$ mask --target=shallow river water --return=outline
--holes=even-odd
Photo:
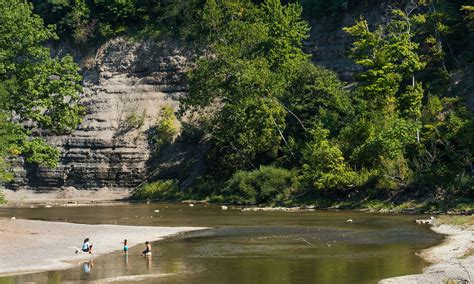
[[[15,283],[36,282],[41,283],[88,282],[97,280],[101,282],[129,282],[134,279],[126,277],[134,275],[151,275],[148,279],[142,278],[142,283],[375,283],[380,279],[394,276],[419,273],[426,264],[414,253],[440,242],[443,237],[435,234],[426,227],[416,225],[413,220],[420,217],[411,215],[387,215],[352,212],[245,212],[231,209],[223,212],[220,207],[198,204],[192,207],[185,204],[122,204],[113,206],[32,208],[0,208],[0,217],[10,217],[91,224],[109,224],[163,226],[207,226],[215,229],[184,234],[153,243],[153,249],[158,251],[150,258],[142,258],[141,253],[142,247],[132,247],[127,255],[117,252],[103,256],[70,269],[5,277],[0,277],[0,283]],[[349,224],[346,219],[353,219]]]

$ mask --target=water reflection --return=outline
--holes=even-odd
[[[147,266],[146,266],[148,271],[151,271],[152,265],[152,256],[150,255],[145,255],[143,256],[146,260]]]
[[[128,252],[125,252],[124,255],[124,260],[125,268],[128,272],[129,268],[129,263]]]
[[[84,273],[89,274],[90,274],[93,266],[93,260],[88,260],[90,261],[86,261],[82,263],[83,271]]]

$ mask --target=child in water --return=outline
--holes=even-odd
[[[122,241],[123,245],[123,249],[124,253],[127,253],[128,251],[128,244],[127,239],[124,239],[123,243]]]
[[[145,243],[146,247],[144,251],[141,253],[145,256],[147,256],[151,255],[151,246],[149,242],[147,240]]]
[[[84,252],[89,252],[87,253],[92,254],[92,247],[93,247],[91,243],[89,242],[89,238],[86,238],[84,241],[83,246],[82,244],[82,249],[80,249]]]

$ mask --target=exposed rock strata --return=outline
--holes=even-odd
[[[81,101],[87,108],[83,123],[70,136],[56,136],[48,138],[49,142],[63,150],[59,168],[49,169],[41,167],[27,166],[25,171],[20,168],[16,169],[18,175],[17,185],[44,188],[71,186],[82,188],[119,187],[135,187],[147,177],[147,163],[151,154],[146,134],[148,129],[154,126],[163,106],[170,106],[175,110],[178,106],[178,100],[186,91],[184,75],[190,56],[184,49],[173,43],[160,43],[149,41],[130,42],[120,38],[109,41],[96,52],[95,57],[82,60],[82,65],[89,65],[84,68],[84,96]],[[143,124],[135,128],[126,125],[127,117],[133,114],[138,117],[143,117]]]

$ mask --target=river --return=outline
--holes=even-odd
[[[388,215],[357,212],[333,212],[325,211],[303,212],[244,212],[240,210],[222,210],[217,206],[196,204],[192,207],[186,204],[120,204],[107,206],[32,208],[0,208],[0,217],[11,217],[39,220],[60,221],[89,224],[107,224],[165,226],[203,226],[216,228],[210,230],[193,232],[152,243],[155,253],[152,258],[142,258],[141,253],[142,247],[133,247],[126,256],[120,251],[97,258],[90,263],[82,263],[71,269],[0,277],[0,283],[14,283],[35,282],[39,283],[88,282],[96,280],[120,280],[122,276],[163,274],[163,277],[143,280],[143,283],[374,283],[383,278],[409,274],[420,273],[427,264],[414,254],[419,250],[438,244],[443,237],[433,233],[428,227],[416,225],[413,221],[420,216],[408,215]],[[354,222],[346,222],[350,218]]]

